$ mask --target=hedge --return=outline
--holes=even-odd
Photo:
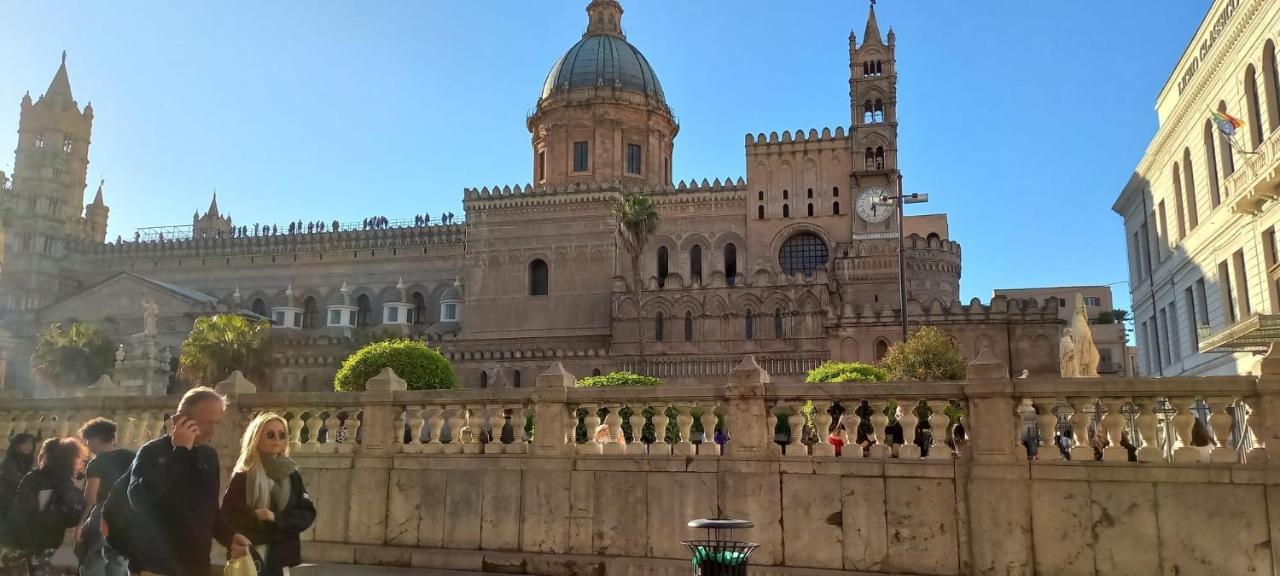
[[[397,339],[371,343],[357,350],[345,360],[335,376],[334,390],[357,392],[364,391],[366,382],[388,366],[401,378],[405,380],[409,390],[451,389],[456,387],[456,377],[449,361],[438,352],[421,341],[406,339]]]

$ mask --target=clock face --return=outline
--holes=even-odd
[[[855,207],[858,214],[863,220],[872,223],[877,223],[885,221],[891,216],[894,206],[890,203],[881,203],[880,198],[889,195],[888,191],[882,188],[868,188],[861,193],[856,200]]]

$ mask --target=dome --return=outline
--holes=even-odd
[[[622,37],[606,34],[588,35],[572,47],[553,66],[544,83],[541,98],[546,98],[558,92],[584,88],[617,88],[638,92],[665,103],[665,98],[662,88],[654,71],[642,53]]]

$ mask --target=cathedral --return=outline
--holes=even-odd
[[[104,185],[85,203],[93,106],[74,99],[65,59],[41,98],[22,97],[14,173],[0,176],[4,254],[0,280],[5,380],[9,388],[40,393],[28,360],[38,330],[55,322],[95,323],[125,346],[117,356],[154,355],[157,366],[175,365],[178,348],[197,316],[231,312],[271,319],[276,358],[269,387],[276,390],[327,390],[339,363],[364,333],[390,332],[430,339],[452,361],[463,387],[520,387],[557,360],[579,377],[625,369],[661,377],[669,383],[720,382],[744,354],[753,354],[777,381],[802,380],[806,371],[828,359],[875,362],[900,338],[903,309],[913,326],[936,325],[953,337],[966,357],[988,347],[1016,373],[1057,373],[1058,303],[995,297],[988,303],[958,301],[962,249],[949,235],[946,215],[900,217],[892,201],[900,187],[895,32],[882,35],[872,6],[862,35],[849,35],[849,126],[745,135],[745,176],[674,183],[671,178],[679,125],[655,70],[623,32],[623,6],[616,0],[591,0],[583,35],[551,67],[526,126],[531,136],[530,183],[463,189],[464,218],[246,225],[221,212],[216,199],[186,227],[144,231],[108,242]],[[642,253],[639,291],[632,284],[631,259],[619,239],[612,207],[628,192],[651,197],[661,214],[657,232]],[[143,328],[143,301],[153,308],[158,352],[130,348]],[[899,231],[904,235],[906,305],[899,294]]]

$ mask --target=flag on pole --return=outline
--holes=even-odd
[[[1244,121],[1230,115],[1225,112],[1211,111],[1212,119],[1217,126],[1220,132],[1229,138],[1233,136],[1237,129],[1245,125]]]

